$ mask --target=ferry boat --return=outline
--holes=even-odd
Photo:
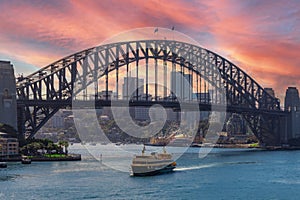
[[[23,157],[21,161],[22,164],[31,164],[31,159],[27,157]]]
[[[0,162],[0,168],[7,168],[7,163],[5,162]]]
[[[163,151],[163,153],[157,153],[153,152],[149,155],[145,155],[145,145],[142,151],[142,155],[136,155],[133,159],[131,166],[131,175],[134,176],[148,176],[172,172],[175,167],[176,167],[176,163],[172,159],[172,155],[167,153],[164,146]]]
[[[119,146],[123,143],[120,142],[116,142],[115,145]]]

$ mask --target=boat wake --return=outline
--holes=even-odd
[[[256,162],[249,161],[245,161],[243,162],[232,162],[218,163],[206,164],[195,166],[187,167],[175,168],[174,171],[182,171],[195,170],[199,169],[208,168],[219,166],[226,165],[232,165],[249,164],[256,164]]]
[[[186,167],[176,168],[175,167],[174,171],[185,171],[194,170],[206,168],[209,168],[217,166],[219,164],[214,163],[216,164],[209,164],[197,166]]]

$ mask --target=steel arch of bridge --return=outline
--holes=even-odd
[[[106,93],[108,93],[108,74],[115,70],[117,75],[119,68],[135,62],[138,65],[139,60],[146,60],[146,64],[149,59],[160,60],[177,64],[196,73],[221,91],[225,89],[229,110],[241,113],[244,118],[248,121],[250,127],[254,133],[262,142],[270,144],[277,144],[279,141],[279,133],[283,127],[278,126],[280,118],[283,114],[280,110],[280,104],[278,99],[274,98],[270,95],[253,79],[241,69],[226,59],[213,52],[198,46],[182,42],[167,40],[144,40],[140,41],[132,41],[107,44],[92,48],[73,54],[51,64],[35,72],[26,77],[19,77],[17,81],[18,111],[18,128],[20,132],[25,133],[31,138],[60,108],[67,106],[71,106],[72,99],[72,95],[84,91],[84,89],[104,75],[106,79]],[[217,103],[225,99],[216,99],[213,103]],[[148,87],[146,82],[146,96],[148,96]],[[139,99],[135,99],[138,105]],[[115,80],[118,81],[118,74]],[[155,91],[155,100],[157,95]]]

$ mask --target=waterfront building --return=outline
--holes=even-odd
[[[17,130],[17,113],[16,94],[16,85],[13,66],[9,61],[0,61],[0,123],[6,124],[11,126]]]
[[[58,111],[54,116],[50,118],[49,123],[50,127],[53,128],[63,128],[64,126],[64,117],[62,116],[62,112],[60,111]]]
[[[64,128],[67,129],[70,127],[74,126],[74,115],[70,115],[64,118]]]
[[[62,109],[64,110],[60,110],[62,111],[61,116],[64,118],[69,116],[73,114],[73,111],[72,110]]]
[[[19,153],[19,143],[17,138],[14,138],[10,137],[7,133],[4,133],[0,132],[0,156],[5,156],[18,155]]]
[[[177,111],[175,111],[172,109],[166,109],[167,116],[167,120],[172,121],[180,121],[180,117],[181,113]]]
[[[130,109],[133,111],[130,113],[134,113],[134,119],[137,120],[150,120],[149,113],[149,108],[147,107],[135,107],[134,109]]]

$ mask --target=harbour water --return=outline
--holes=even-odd
[[[69,199],[185,199],[299,199],[300,193],[300,151],[268,151],[244,149],[213,149],[205,158],[199,158],[199,148],[189,148],[177,161],[177,167],[174,173],[150,177],[129,177],[129,172],[124,172],[112,169],[104,164],[106,160],[113,159],[118,160],[120,165],[126,161],[122,156],[109,156],[105,153],[111,149],[111,145],[97,145],[89,148],[90,151],[97,151],[102,154],[103,163],[97,160],[81,145],[75,144],[68,149],[73,153],[81,153],[83,160],[72,162],[34,162],[30,165],[23,165],[19,163],[8,163],[8,168],[0,170],[0,199]],[[133,150],[138,152],[142,149],[142,145],[121,145],[120,148]],[[175,154],[181,147],[168,149]]]

